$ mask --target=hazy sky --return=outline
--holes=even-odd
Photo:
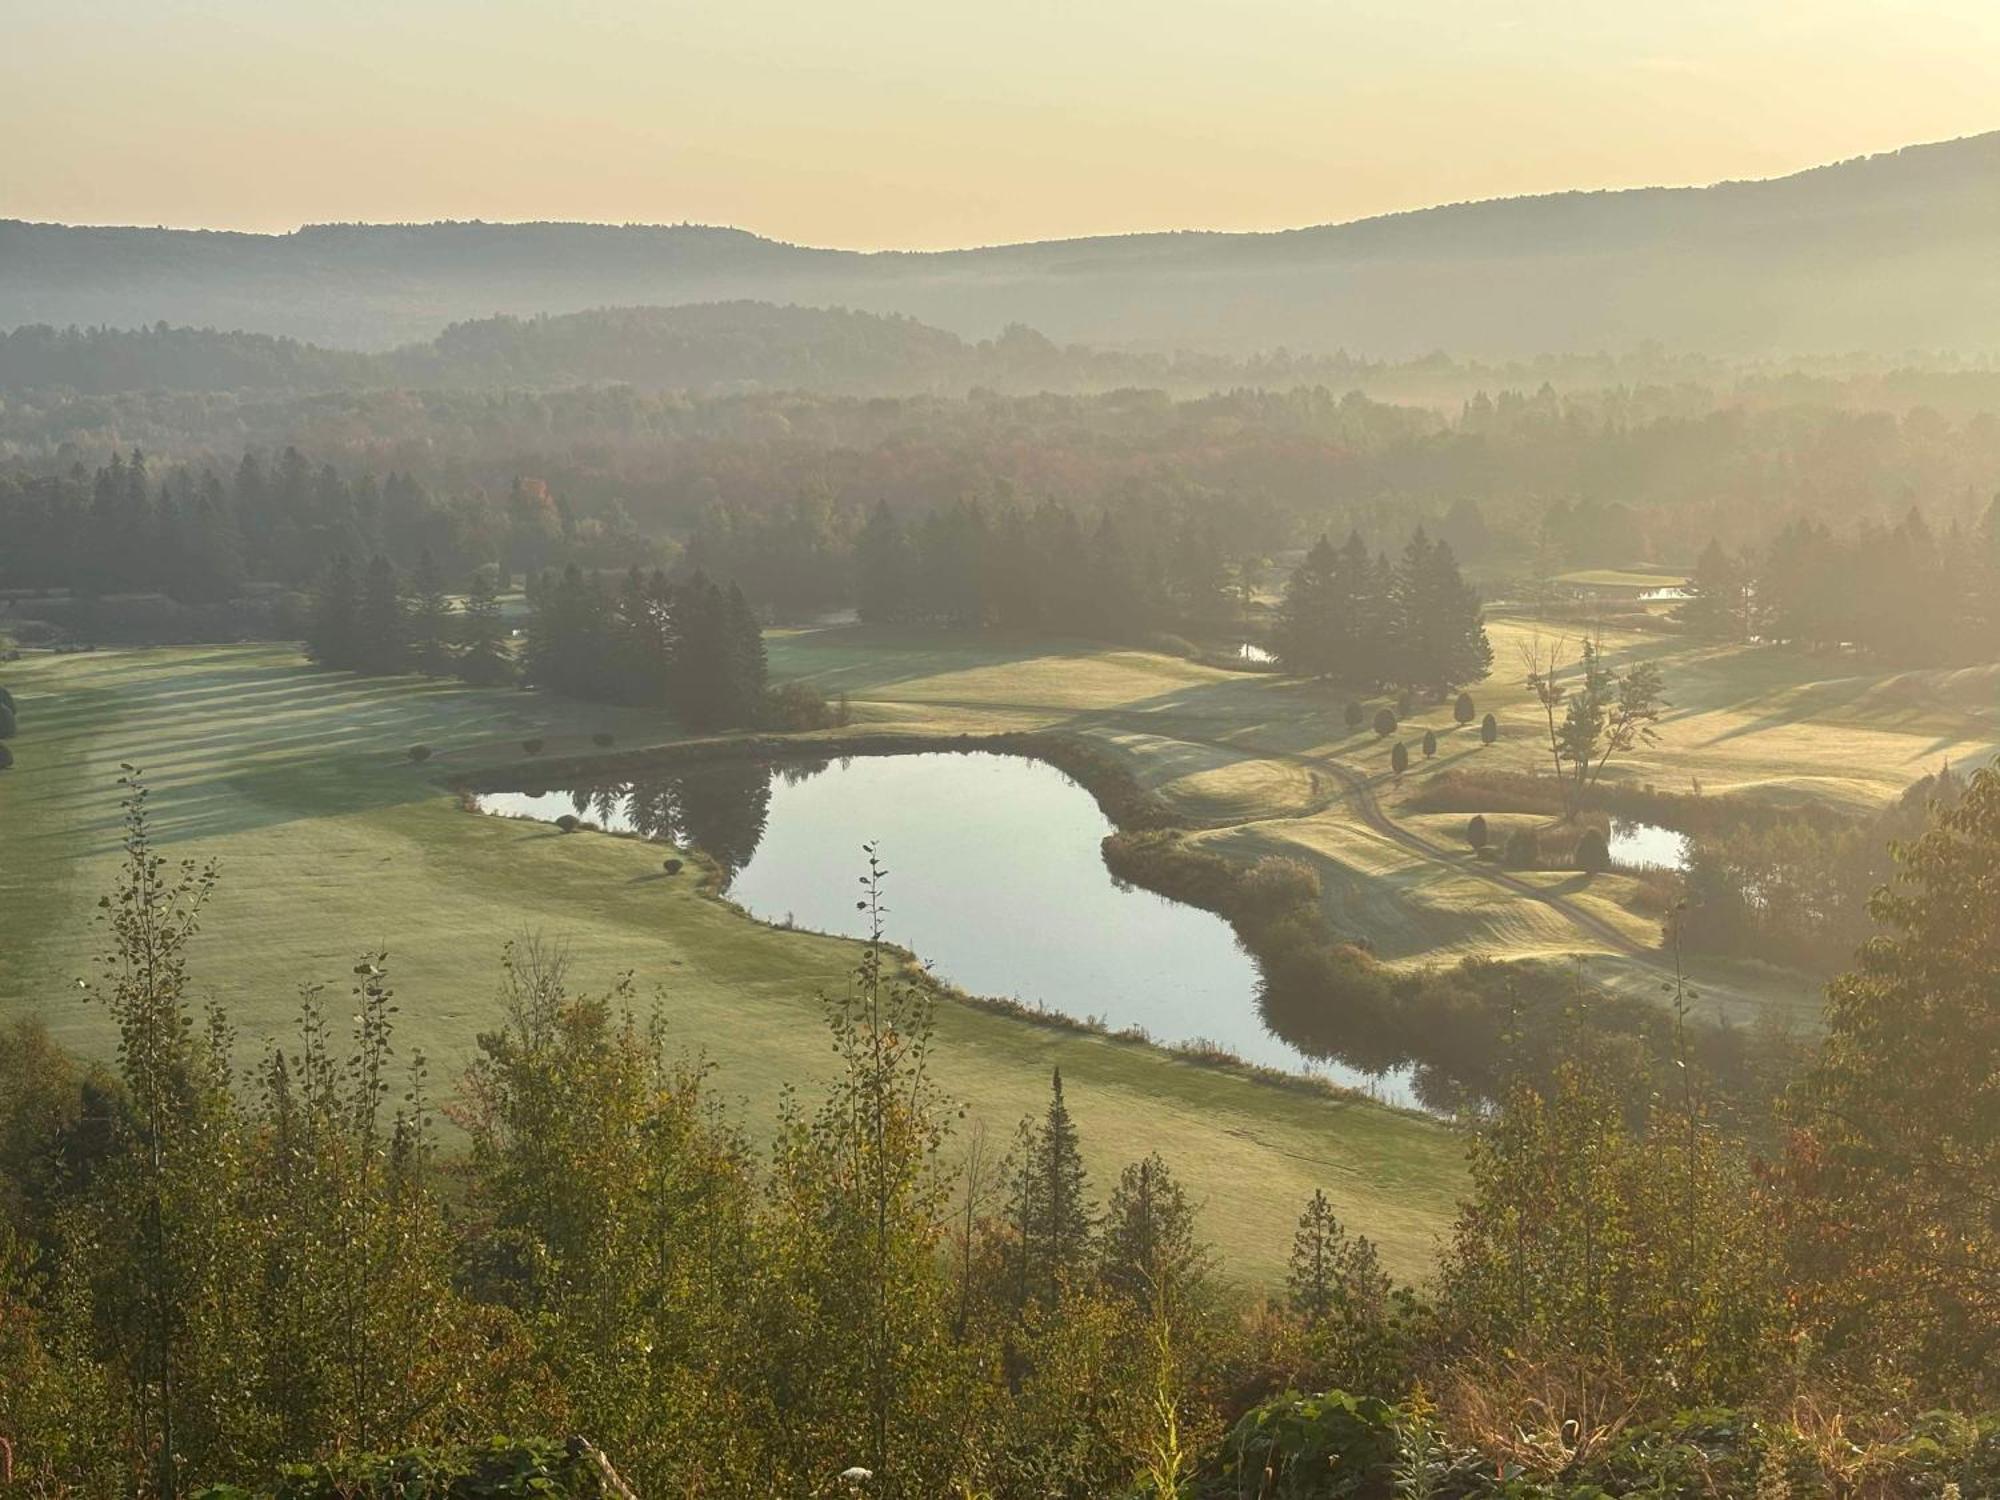
[[[1828,160],[2000,127],[2000,0],[1027,0],[568,0],[0,0],[0,217],[265,229],[329,220],[528,219],[729,223],[793,241],[859,247],[928,247],[1155,228],[1274,228],[1520,192],[1774,175]]]

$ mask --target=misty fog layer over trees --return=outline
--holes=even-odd
[[[1157,233],[934,253],[861,254],[780,244],[737,229],[556,224],[314,225],[284,236],[0,223],[0,323],[149,325],[161,320],[289,335],[349,348],[380,348],[430,336],[445,323],[494,313],[563,312],[608,305],[760,298],[909,314],[971,337],[1023,322],[1061,341],[1238,352],[1278,347],[1405,356],[1443,347],[1509,357],[1556,349],[1632,348],[1648,338],[1723,354],[1993,347],[2000,342],[2000,198],[1993,193],[2000,133],[1847,161],[1772,181],[1533,197],[1455,205],[1276,234]]]

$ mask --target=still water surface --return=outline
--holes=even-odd
[[[1607,845],[1613,865],[1631,869],[1685,870],[1690,857],[1688,836],[1680,831],[1650,823],[1613,819]]]
[[[1111,827],[1089,794],[1053,767],[1023,757],[950,751],[770,765],[746,761],[692,763],[654,781],[555,790],[481,794],[482,812],[549,821],[568,813],[607,830],[639,833],[701,848],[723,866],[729,898],[760,918],[853,937],[864,934],[865,915],[855,909],[865,842],[875,842],[886,864],[887,934],[960,988],[1122,1028],[1137,1027],[1164,1044],[1210,1040],[1253,1062],[1290,1070],[1310,1069],[1400,1103],[1415,1103],[1404,1074],[1375,1075],[1307,1057],[1265,1027],[1257,1005],[1258,970],[1221,917],[1112,880],[1098,849]]]

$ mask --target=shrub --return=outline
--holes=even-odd
[[[1438,747],[1438,742],[1434,732],[1427,729],[1424,734],[1421,744],[1422,751],[1426,759],[1435,757]]]
[[[611,747],[615,742],[615,737],[611,732],[601,731],[591,735],[592,743],[601,748]]]
[[[1454,719],[1456,723],[1462,725],[1470,723],[1475,715],[1475,704],[1469,692],[1461,691],[1456,698],[1454,705]]]
[[[16,715],[10,707],[0,705],[0,741],[13,737],[16,731],[17,725]]]
[[[663,861],[663,871],[670,876],[677,875],[683,868],[683,861],[679,858],[668,858]]]
[[[566,834],[575,832],[581,825],[578,817],[571,814],[563,814],[555,820],[555,826],[562,832]]]
[[[1407,770],[1410,762],[1409,752],[1407,746],[1404,742],[1399,741],[1392,747],[1391,758],[1392,771],[1399,776]]]
[[[1485,847],[1488,842],[1488,824],[1483,814],[1474,814],[1468,822],[1466,830],[1467,841],[1475,850]]]
[[[1539,842],[1533,830],[1523,826],[1510,834],[1504,848],[1504,862],[1511,868],[1527,870],[1536,868],[1539,863]]]
[[[1411,692],[1406,689],[1399,694],[1396,704],[1396,711],[1398,719],[1408,719],[1414,711],[1414,700]]]
[[[0,743],[0,770],[10,769],[15,761],[10,748],[5,743]]]
[[[1481,726],[1480,735],[1482,745],[1493,745],[1499,737],[1499,728],[1496,717],[1490,712],[1484,718]]]
[[[836,721],[835,713],[822,691],[810,683],[793,680],[766,689],[759,718],[764,727],[784,731],[807,731],[833,727]]]
[[[1307,1397],[1291,1392],[1269,1399],[1244,1414],[1224,1440],[1220,1456],[1220,1493],[1296,1497],[1300,1500],[1386,1494],[1399,1447],[1394,1409],[1378,1398],[1332,1391]]]
[[[1398,725],[1398,719],[1391,709],[1386,706],[1376,712],[1373,723],[1374,731],[1378,737],[1385,738],[1394,733]]]
[[[0,707],[12,712],[17,711],[17,703],[10,691],[3,686],[0,686]]]
[[[414,763],[420,764],[430,759],[433,753],[430,746],[423,744],[418,744],[410,746],[406,752],[409,759]]]
[[[538,1439],[496,1439],[454,1448],[408,1450],[392,1454],[350,1454],[324,1462],[281,1465],[275,1490],[245,1489],[228,1483],[199,1490],[193,1500],[389,1500],[420,1496],[441,1500],[481,1500],[492,1497],[537,1495],[549,1500],[604,1495],[609,1490],[586,1444],[576,1438],[565,1444]]]
[[[1593,827],[1585,830],[1577,842],[1574,853],[1575,867],[1585,871],[1600,872],[1610,869],[1610,856],[1606,836],[1603,830]]]
[[[1364,721],[1364,710],[1359,702],[1350,700],[1346,705],[1344,711],[1344,717],[1347,727],[1351,730],[1359,728]]]
[[[539,755],[545,746],[545,740],[539,737],[522,740],[522,748],[525,754],[529,756]]]

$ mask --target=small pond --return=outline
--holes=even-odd
[[[1273,665],[1277,660],[1274,653],[1267,648],[1254,642],[1244,642],[1239,644],[1236,654],[1240,660],[1261,665]]]
[[[1615,819],[1611,822],[1608,843],[1609,855],[1614,866],[1632,869],[1682,871],[1687,867],[1690,856],[1688,836],[1680,831],[1650,823]]]
[[[771,764],[745,760],[692,761],[649,781],[557,790],[481,794],[476,803],[485,813],[550,821],[568,813],[605,830],[638,833],[700,848],[724,869],[729,898],[761,919],[852,936],[864,934],[865,917],[854,907],[865,842],[875,842],[886,867],[887,934],[951,983],[973,994],[1001,997],[1119,1029],[1140,1028],[1159,1043],[1213,1042],[1254,1063],[1316,1072],[1398,1103],[1416,1102],[1405,1074],[1373,1075],[1305,1055],[1266,1028],[1259,1012],[1257,966],[1217,915],[1114,882],[1098,849],[1111,827],[1088,792],[1046,764],[1013,755],[945,752]]]

